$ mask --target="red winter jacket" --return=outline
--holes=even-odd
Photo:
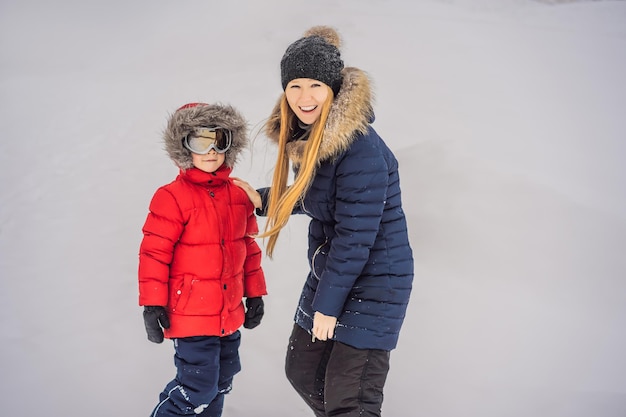
[[[143,228],[144,237],[141,243],[139,257],[139,304],[143,306],[166,306],[172,326],[164,332],[166,337],[173,338],[207,335],[224,336],[234,333],[244,322],[245,310],[242,301],[242,297],[259,297],[267,294],[264,275],[261,265],[261,250],[254,239],[249,236],[259,232],[253,206],[245,192],[233,183],[230,177],[231,168],[224,165],[214,173],[209,173],[193,168],[181,172],[173,182],[158,189],[150,202],[150,210]]]

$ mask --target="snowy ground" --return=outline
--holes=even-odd
[[[172,345],[153,345],[146,340],[136,289],[137,252],[149,200],[156,188],[172,179],[177,171],[164,153],[159,137],[169,113],[183,103],[197,100],[231,102],[249,118],[254,145],[235,173],[259,187],[269,183],[274,154],[259,130],[280,92],[278,63],[287,45],[316,23],[336,26],[344,37],[343,56],[346,64],[367,70],[375,82],[377,119],[374,126],[400,158],[404,200],[416,262],[414,293],[398,348],[393,354],[383,410],[385,417],[623,417],[626,413],[626,256],[626,117],[626,1],[444,0],[322,0],[313,4],[283,0],[214,2],[208,1],[1,1],[0,6],[0,370],[1,416],[14,417],[25,415],[115,417],[147,416],[164,384],[173,376]],[[281,240],[275,261],[265,260],[270,294],[266,299],[267,314],[260,328],[243,332],[243,368],[227,401],[224,416],[294,417],[311,415],[283,377],[283,356],[297,299],[306,271],[305,248],[306,218],[294,218]]]

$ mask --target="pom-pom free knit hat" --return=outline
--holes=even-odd
[[[287,49],[281,60],[281,80],[284,91],[288,83],[296,78],[308,78],[320,81],[331,87],[336,96],[341,86],[342,78],[341,72],[344,68],[344,64],[341,58],[339,48],[341,43],[339,35],[334,28],[326,26],[315,26],[306,31],[303,37],[291,44]]]
[[[233,107],[229,105],[200,103],[188,103],[176,110],[169,118],[163,136],[166,151],[175,164],[184,171],[193,167],[191,152],[183,146],[183,139],[197,128],[206,127],[219,127],[230,130],[232,137],[232,145],[225,154],[225,163],[228,167],[233,168],[242,150],[248,145],[247,128],[247,123],[243,116]]]

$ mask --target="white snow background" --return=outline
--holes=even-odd
[[[162,147],[161,134],[169,114],[185,102],[200,101],[232,103],[247,117],[254,142],[234,171],[257,188],[269,184],[275,152],[259,131],[280,93],[279,62],[286,47],[314,24],[336,26],[343,38],[342,55],[346,64],[369,72],[376,95],[376,128],[400,159],[404,203],[416,264],[414,290],[398,347],[392,354],[383,412],[386,417],[626,417],[626,114],[626,1],[447,0],[239,1],[83,1],[3,0],[0,4],[0,410],[1,416],[104,417],[148,416],[165,384],[174,376],[172,342],[156,345],[147,341],[137,297],[136,273],[141,230],[153,192],[178,174]],[[226,402],[224,417],[287,417],[312,416],[284,378],[283,361],[297,299],[306,274],[306,217],[293,218],[281,237],[275,260],[263,259],[269,288],[263,324],[252,331],[242,329],[242,369]]]

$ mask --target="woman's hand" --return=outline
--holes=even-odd
[[[325,315],[319,312],[315,312],[314,316],[312,333],[313,333],[312,341],[314,342],[316,338],[322,341],[325,341],[332,338],[334,336],[334,332],[337,321],[337,318],[335,317]]]
[[[250,184],[245,181],[241,179],[236,177],[232,177],[233,183],[243,189],[246,193],[253,204],[255,208],[262,208],[262,200],[260,194]]]

